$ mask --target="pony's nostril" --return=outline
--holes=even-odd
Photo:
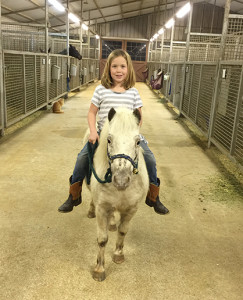
[[[129,185],[131,180],[129,176],[120,176],[114,175],[113,180],[114,185],[119,189],[122,189],[120,190],[127,188]]]

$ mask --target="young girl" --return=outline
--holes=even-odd
[[[116,109],[121,106],[125,107],[132,110],[139,109],[141,115],[142,102],[137,89],[133,87],[136,81],[135,73],[133,68],[131,59],[128,53],[119,49],[110,53],[101,80],[101,85],[97,86],[91,100],[91,103],[88,114],[88,123],[90,131],[89,142],[93,144],[99,139],[99,132],[101,131],[109,111],[112,107]],[[88,142],[78,155],[75,167],[72,175],[70,178],[70,183],[69,198],[58,208],[59,212],[68,212],[72,211],[74,206],[81,204],[82,200],[81,194],[82,188],[82,183],[88,171],[89,166],[88,157]],[[141,137],[140,145],[144,151],[144,157],[146,164],[150,182],[150,186],[146,200],[146,204],[154,208],[155,212],[161,214],[165,214],[170,211],[160,202],[159,195],[159,191],[160,181],[157,177],[156,161],[145,140]],[[96,127],[96,118],[97,112],[99,117],[98,125],[98,133]]]

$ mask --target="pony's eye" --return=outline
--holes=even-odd
[[[136,144],[137,146],[140,145],[140,140],[138,140]]]
[[[107,140],[108,144],[111,144],[111,140],[108,138]]]

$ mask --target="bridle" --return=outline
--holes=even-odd
[[[119,154],[113,155],[111,156],[108,150],[108,145],[107,147],[107,155],[109,159],[109,164],[111,167],[111,163],[112,163],[114,159],[121,158],[123,158],[127,160],[132,164],[133,168],[133,172],[134,174],[138,174],[138,161],[137,154],[134,160],[129,156],[125,154]]]
[[[123,154],[119,154],[113,155],[111,156],[108,150],[108,143],[107,146],[107,154],[109,161],[109,168],[108,168],[103,180],[99,178],[94,168],[93,163],[94,152],[98,145],[98,141],[97,140],[93,148],[91,145],[91,143],[88,143],[88,149],[89,169],[89,173],[87,177],[87,183],[89,186],[90,182],[91,174],[93,173],[97,181],[102,184],[106,183],[110,183],[112,180],[111,165],[114,159],[121,158],[123,158],[127,160],[132,164],[133,168],[133,172],[134,174],[138,174],[138,159],[137,154],[134,160],[130,156]]]

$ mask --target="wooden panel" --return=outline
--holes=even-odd
[[[144,76],[142,72],[146,70],[146,62],[133,62],[133,66],[135,71],[136,77],[136,81],[139,82],[144,82],[145,80]]]

